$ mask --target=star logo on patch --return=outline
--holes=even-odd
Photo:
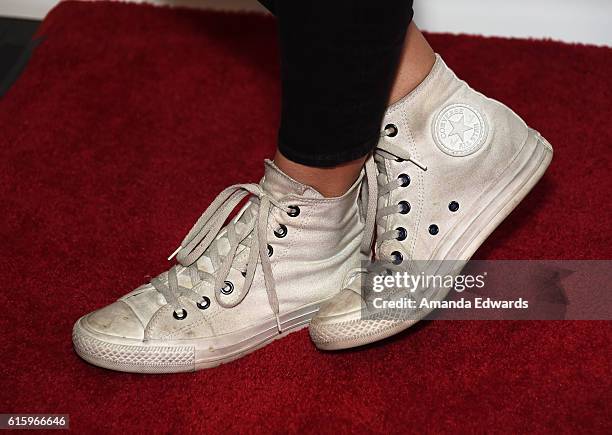
[[[486,140],[488,129],[486,121],[483,115],[475,108],[466,104],[452,104],[441,110],[435,119],[433,125],[433,133],[434,139],[439,148],[447,154],[454,156],[465,156],[473,153],[482,147]]]
[[[457,135],[460,138],[461,142],[465,143],[465,133],[475,128],[473,126],[469,126],[465,124],[465,118],[463,114],[461,117],[458,121],[450,120],[451,125],[452,129],[449,134],[449,136]]]

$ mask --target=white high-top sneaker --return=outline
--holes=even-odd
[[[411,93],[389,108],[383,121],[384,131],[374,156],[378,170],[378,185],[369,192],[378,191],[376,258],[391,265],[393,271],[404,270],[414,274],[426,270],[431,274],[457,274],[486,238],[519,203],[543,175],[552,158],[552,147],[539,133],[531,129],[508,107],[475,91],[456,77],[438,55],[434,67],[426,79]],[[431,309],[375,310],[365,302],[370,292],[372,275],[363,274],[323,306],[310,324],[310,335],[316,346],[322,349],[341,349],[370,343],[390,336],[410,326],[426,316]],[[437,289],[430,299],[443,299],[450,289]]]
[[[231,361],[267,344],[273,340],[306,326],[323,301],[330,298],[346,285],[345,278],[361,261],[360,247],[364,225],[358,202],[361,183],[361,177],[344,196],[336,198],[325,198],[315,190],[292,179],[283,173],[270,161],[266,161],[265,175],[260,184],[241,184],[229,187],[216,198],[181,244],[177,257],[179,264],[110,305],[80,318],[73,328],[74,349],[83,359],[98,366],[121,371],[152,373],[191,371]],[[228,226],[222,227],[233,209],[250,193],[250,199]]]

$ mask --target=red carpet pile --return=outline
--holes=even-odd
[[[231,364],[193,374],[151,376],[117,373],[90,366],[73,354],[70,328],[80,315],[107,304],[169,266],[165,259],[220,190],[232,183],[258,181],[263,172],[262,160],[273,153],[279,112],[277,45],[274,19],[257,15],[212,13],[124,4],[65,2],[51,12],[38,31],[42,41],[22,76],[0,103],[0,174],[2,283],[0,412],[70,414],[71,429],[77,433],[283,432],[406,432],[611,433],[610,322],[428,322],[382,343],[351,351],[324,354],[315,349],[304,330]],[[556,157],[544,179],[475,256],[490,259],[612,259],[611,85],[612,49],[559,43],[433,34],[429,40],[458,74],[484,93],[507,103],[554,144]]]

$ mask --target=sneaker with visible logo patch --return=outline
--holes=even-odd
[[[437,55],[434,67],[424,81],[413,91],[388,109],[383,122],[384,129],[374,157],[378,170],[378,184],[370,187],[370,194],[378,195],[376,258],[396,270],[413,272],[426,270],[430,275],[441,274],[441,265],[446,264],[444,274],[457,274],[489,235],[518,204],[541,178],[552,159],[552,147],[539,133],[529,127],[508,107],[475,91],[461,81]],[[365,302],[368,291],[368,274],[364,273],[322,307],[309,326],[311,337],[318,348],[331,350],[353,347],[383,339],[407,328],[426,316],[432,310],[367,310]],[[436,297],[442,299],[449,292],[437,291]]]
[[[94,365],[121,371],[149,373],[180,372],[210,367],[236,359],[285,335],[306,326],[322,302],[338,293],[351,269],[358,268],[364,252],[369,251],[369,243],[362,243],[364,224],[360,208],[361,177],[344,196],[326,199],[315,190],[292,179],[283,173],[270,161],[266,161],[265,175],[260,184],[238,184],[225,189],[212,203],[183,241],[177,253],[178,264],[112,304],[80,318],[73,328],[73,344],[78,355]],[[250,200],[225,227],[226,219],[247,195]]]

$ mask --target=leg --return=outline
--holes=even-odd
[[[406,32],[396,74],[393,81],[387,105],[393,104],[409,93],[421,83],[431,70],[435,61],[434,51],[414,23],[410,23]],[[325,196],[338,196],[344,193],[355,181],[364,163],[366,155],[354,160],[329,167],[319,167],[303,164],[285,157],[281,150],[277,149],[274,160],[281,169],[295,179],[303,183],[314,187]],[[382,98],[381,94],[378,98]]]
[[[409,25],[405,39],[396,76],[394,81],[389,100],[389,105],[394,104],[418,86],[426,77],[433,67],[436,59],[434,51],[415,24],[413,22]]]
[[[393,88],[397,68],[405,45],[421,59],[420,42],[408,28],[412,15],[411,1],[384,2],[352,1],[262,2],[278,17],[281,57],[282,85],[282,111],[278,148],[274,161],[279,168],[296,180],[313,187],[326,196],[339,196],[348,190],[358,177],[365,159],[379,140],[381,122]],[[412,67],[398,75],[395,87],[404,92],[419,79],[415,76],[432,65],[419,68]],[[407,35],[412,35],[409,45],[404,43]],[[423,78],[429,70],[422,72]]]

